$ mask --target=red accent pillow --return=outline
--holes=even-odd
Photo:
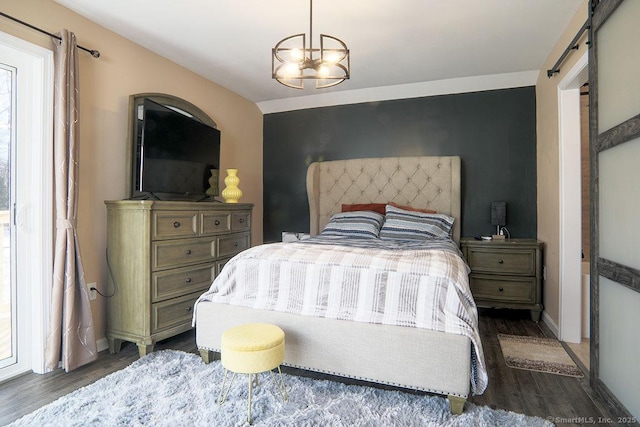
[[[386,203],[369,203],[367,204],[342,204],[342,212],[365,211],[371,211],[379,213],[385,216],[386,210]]]
[[[435,214],[437,213],[437,211],[430,209],[423,209],[411,207],[412,206],[401,205],[394,202],[389,202],[389,206],[390,205],[397,208],[409,211],[420,212],[422,213]]]

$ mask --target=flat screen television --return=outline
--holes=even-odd
[[[198,119],[181,110],[163,105],[145,98],[137,115],[137,135],[132,182],[132,197],[151,197],[163,200],[179,199],[184,200],[198,200],[219,194],[217,177],[220,166],[220,131],[202,122]],[[207,192],[210,187],[209,179],[212,175],[212,169],[214,174],[213,187]]]

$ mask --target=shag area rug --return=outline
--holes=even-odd
[[[529,370],[560,375],[575,377],[583,377],[583,373],[574,362],[557,339],[549,338],[543,338],[502,334],[498,334],[499,341],[507,367]]]
[[[77,390],[17,420],[12,426],[240,426],[247,425],[247,387],[246,375],[236,379],[225,403],[219,406],[216,402],[225,370],[218,361],[205,365],[197,355],[165,349],[143,357],[122,370],[109,375],[90,385]],[[262,374],[252,400],[252,422],[257,426],[553,426],[543,419],[466,403],[463,415],[450,415],[447,398],[413,394],[345,384],[326,380],[319,380],[284,374],[289,400],[283,403],[269,374]]]

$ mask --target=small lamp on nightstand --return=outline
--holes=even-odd
[[[492,201],[491,204],[491,224],[496,226],[496,234],[492,235],[493,239],[505,239],[505,235],[501,232],[503,227],[506,225],[506,202],[502,201]]]

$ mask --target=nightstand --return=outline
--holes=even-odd
[[[531,318],[538,323],[543,308],[542,301],[542,255],[544,243],[533,239],[514,239],[483,241],[479,241],[473,238],[462,238],[460,242],[463,254],[471,269],[470,280],[471,291],[478,307],[522,309],[531,310]]]

